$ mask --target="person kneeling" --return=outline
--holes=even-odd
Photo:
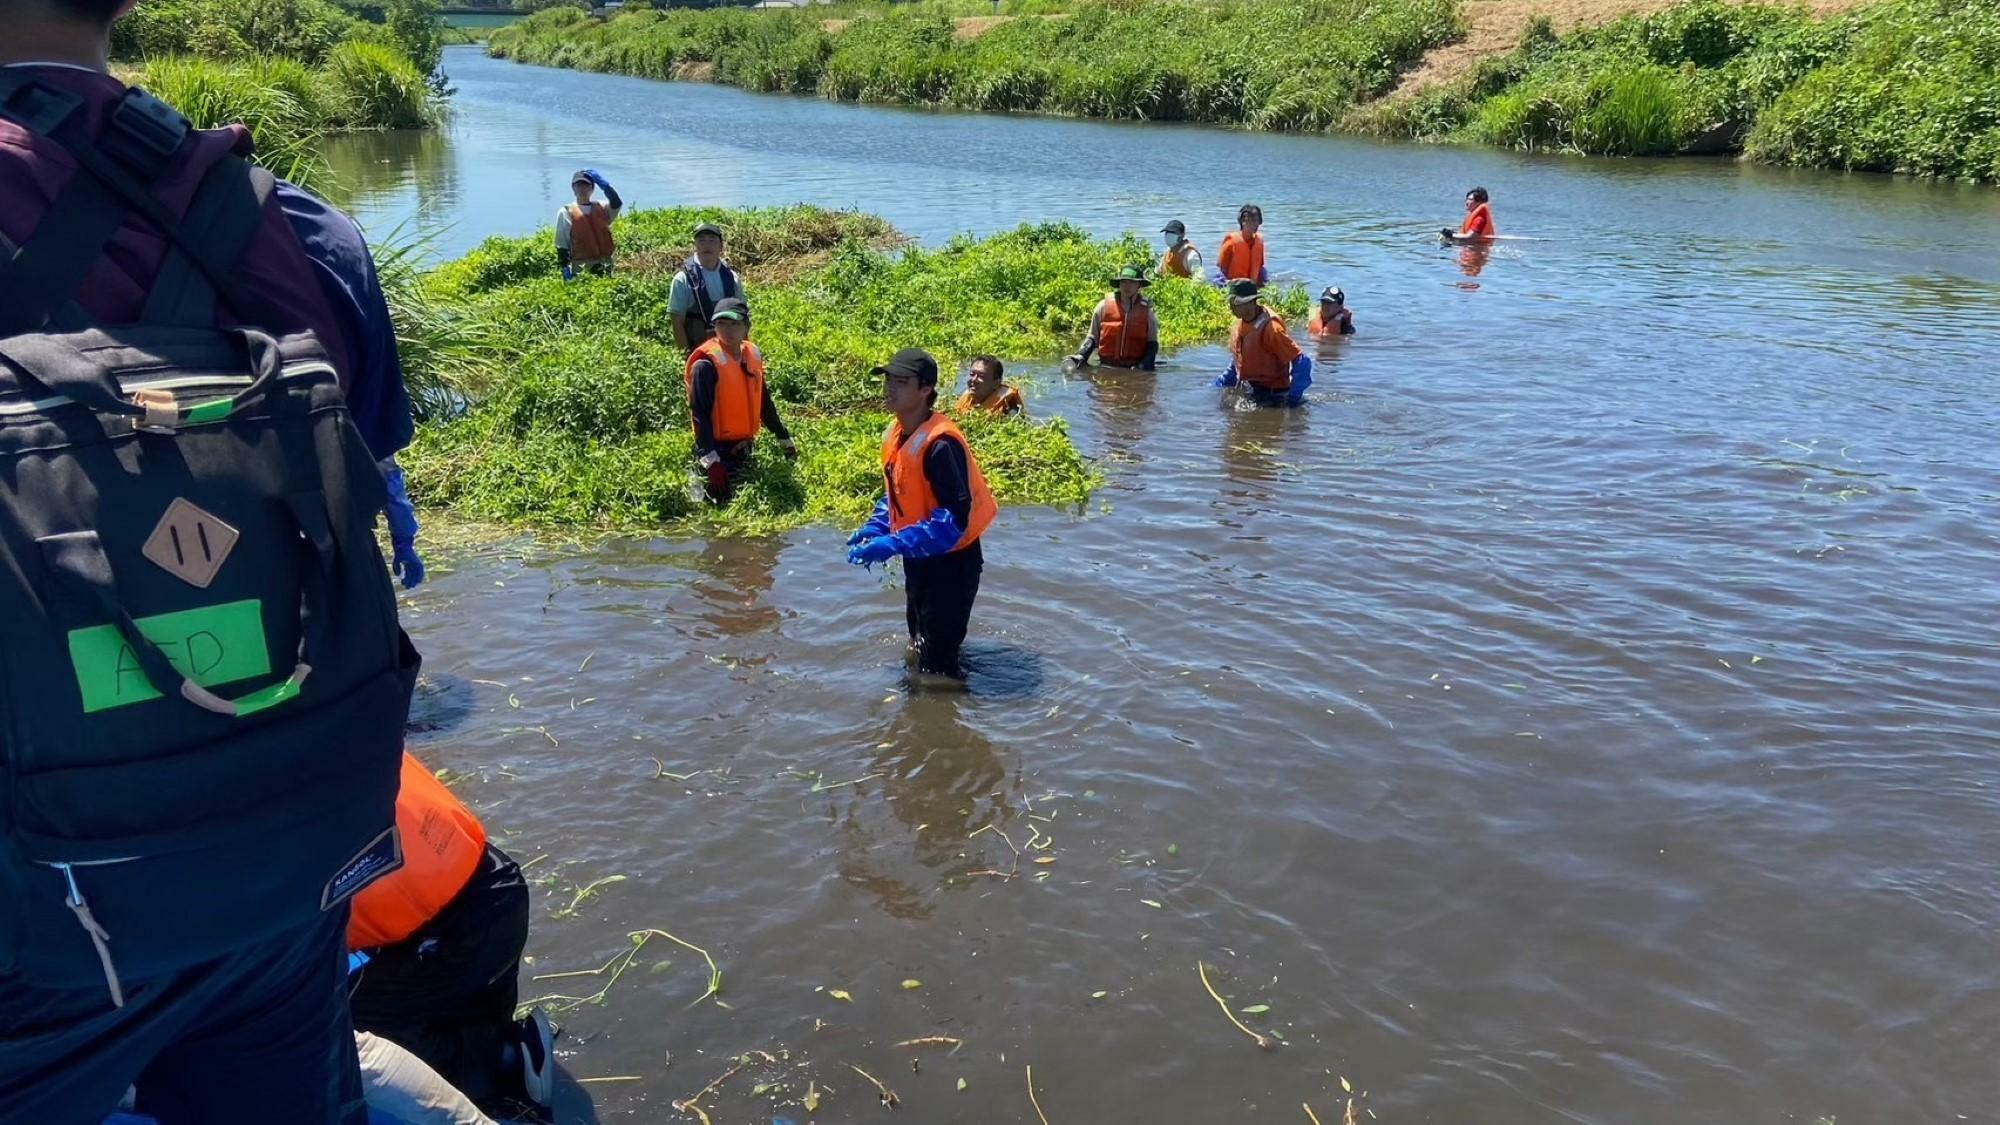
[[[1232,326],[1229,346],[1232,363],[1214,385],[1225,388],[1245,384],[1252,401],[1259,405],[1299,405],[1312,381],[1312,362],[1289,336],[1284,321],[1261,304],[1259,286],[1251,280],[1236,280],[1228,287],[1231,310],[1238,322]]]
[[[797,448],[777,411],[765,379],[765,365],[757,348],[749,340],[749,309],[740,298],[726,298],[716,303],[712,319],[716,335],[697,346],[689,356],[684,376],[695,438],[694,448],[710,500],[725,503],[734,488],[735,479],[747,465],[760,423],[779,438],[785,457],[796,460]]]
[[[948,417],[934,412],[938,371],[934,358],[920,349],[904,349],[873,372],[884,377],[886,404],[895,415],[884,434],[881,457],[887,489],[868,522],[848,539],[850,563],[866,566],[900,556],[905,560],[906,615],[918,672],[963,678],[959,657],[983,568],[981,537],[997,513],[997,505],[961,431]]]
[[[355,1031],[375,1034],[410,1050],[475,1103],[486,1106],[511,1098],[548,1106],[553,1087],[553,1029],[540,1009],[516,1022],[519,968],[529,926],[530,893],[518,864],[488,841],[479,819],[406,750],[396,808],[404,865],[363,890],[354,900],[348,928],[348,947],[366,960],[351,981],[350,1005]]]

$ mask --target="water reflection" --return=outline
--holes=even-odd
[[[1492,248],[1490,244],[1468,244],[1458,248],[1457,261],[1460,272],[1469,279],[1475,279],[1479,277],[1491,258]],[[1476,289],[1480,286],[1476,282],[1460,283],[1461,288]]]
[[[1089,386],[1088,400],[1094,420],[1101,433],[1107,459],[1127,462],[1144,461],[1142,446],[1150,421],[1159,377],[1156,373],[1098,368],[1091,368],[1075,374]]]
[[[386,196],[408,201],[403,220],[414,221],[419,229],[430,230],[451,224],[462,196],[452,142],[446,131],[402,130],[341,133],[327,140],[323,151],[331,173],[333,201],[344,207]]]
[[[1004,880],[1017,864],[1005,830],[1017,814],[1009,795],[1008,764],[998,750],[966,720],[964,710],[978,706],[966,694],[913,693],[879,740],[869,765],[883,792],[880,798],[864,797],[848,803],[840,823],[843,840],[838,868],[843,881],[869,894],[886,914],[903,919],[929,918],[935,894],[951,887],[968,888],[989,879]],[[889,830],[876,824],[885,807],[899,827]]]
[[[774,585],[777,561],[784,542],[776,538],[707,541],[699,552],[678,556],[675,561],[699,576],[687,587],[693,602],[673,605],[672,610],[704,620],[723,636],[747,636],[775,628],[783,615],[767,598]]]

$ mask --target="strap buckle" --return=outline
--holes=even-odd
[[[148,179],[154,178],[181,147],[192,127],[188,119],[178,111],[142,89],[135,87],[127,91],[111,115],[109,129],[101,142],[106,151]]]
[[[0,98],[0,113],[36,135],[48,136],[60,127],[83,103],[77,95],[30,80],[20,84]]]

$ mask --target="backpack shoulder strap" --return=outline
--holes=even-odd
[[[189,242],[207,249],[214,262],[233,272],[263,224],[266,206],[275,191],[277,180],[271,172],[232,155],[219,161],[205,175],[180,225]],[[148,297],[141,323],[212,327],[216,320],[217,290],[186,251],[177,245],[165,262]],[[249,310],[236,309],[240,316]]]

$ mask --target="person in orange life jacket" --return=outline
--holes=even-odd
[[[395,809],[405,864],[362,891],[352,902],[346,942],[363,963],[349,983],[354,1029],[384,1037],[411,1051],[474,1102],[491,1109],[507,1099],[524,1099],[546,1107],[552,1092],[552,1028],[540,1009],[516,1022],[519,966],[529,927],[530,891],[516,862],[488,841],[479,819],[407,750]]]
[[[885,432],[882,449],[885,494],[868,521],[848,539],[850,563],[867,566],[899,556],[905,561],[906,619],[918,672],[962,678],[959,656],[983,569],[982,536],[998,510],[983,475],[955,423],[934,411],[939,373],[934,359],[921,349],[902,349],[874,372],[884,377],[885,402],[895,416]]]
[[[1445,242],[1461,241],[1466,242],[1484,241],[1492,239],[1497,232],[1491,213],[1488,190],[1482,187],[1475,187],[1467,193],[1465,201],[1466,216],[1456,233],[1447,227],[1441,231],[1441,236]]]
[[[1263,218],[1260,206],[1245,203],[1238,211],[1238,230],[1226,235],[1218,252],[1216,280],[1223,285],[1235,280],[1248,279],[1263,285],[1269,280],[1265,266],[1265,243],[1260,231]]]
[[[691,354],[697,346],[714,335],[712,323],[717,302],[725,299],[742,297],[740,278],[723,256],[725,242],[721,229],[714,224],[703,222],[694,229],[694,253],[684,264],[681,273],[674,278],[669,291],[669,310],[676,342],[684,354]]]
[[[603,275],[611,271],[616,248],[611,226],[622,210],[623,202],[619,194],[603,176],[594,169],[582,169],[573,176],[572,185],[575,201],[559,209],[555,224],[554,237],[559,265],[565,282],[585,271]],[[608,204],[597,203],[593,197],[595,188],[603,188]]]
[[[106,981],[83,987],[22,971],[21,962],[73,949],[91,958],[88,929],[23,928],[31,900],[59,892],[62,876],[21,863],[13,813],[0,813],[0,1042],[0,1121],[46,1123],[99,1121],[137,1083],[137,1109],[167,1122],[281,1121],[315,1125],[357,1125],[366,1120],[339,959],[348,907],[342,898],[307,922],[245,934],[240,944],[185,965],[119,975],[114,966],[149,941],[107,917],[120,906],[93,893],[105,885],[79,866],[68,913],[104,920]],[[80,284],[55,292],[90,322],[125,326],[139,320],[169,258],[168,232],[99,174],[79,168],[70,139],[40,133],[79,134],[117,170],[163,156],[141,186],[178,222],[204,177],[250,146],[241,129],[190,130],[170,152],[159,151],[185,121],[114,79],[107,63],[113,22],[133,7],[133,0],[0,0],[0,262],[28,274],[8,277],[15,292],[50,266],[22,253],[71,190],[110,190],[124,213]],[[330,355],[352,424],[378,464],[408,444],[414,430],[394,333],[371,252],[354,221],[298,187],[278,181],[233,277],[265,310],[219,307],[216,320],[277,334],[311,330]],[[175,940],[205,945],[201,919],[170,916],[188,887],[159,885],[154,955],[164,958]],[[249,848],[275,872],[295,866],[292,826],[271,823]],[[133,797],[108,787],[122,766],[106,757],[97,784],[108,800]],[[0,301],[0,322],[24,311],[11,297]],[[111,896],[130,905],[142,889],[127,884]],[[213,855],[214,838],[177,840]],[[244,886],[244,896],[266,901],[268,888]],[[13,784],[20,761],[0,763]],[[37,330],[0,326],[0,336]],[[188,745],[190,762],[207,748]]]
[[[786,459],[797,459],[797,448],[779,414],[764,378],[764,363],[754,344],[749,342],[749,309],[740,298],[724,298],[713,307],[714,337],[698,345],[688,359],[684,374],[695,439],[695,451],[711,499],[719,503],[726,500],[733,486],[731,478],[747,464],[760,423],[778,437]]]
[[[1167,245],[1157,271],[1158,275],[1187,278],[1200,277],[1203,271],[1203,259],[1197,248],[1187,240],[1185,224],[1180,219],[1173,219],[1161,229]]]
[[[971,361],[968,371],[968,388],[956,401],[953,408],[956,413],[965,414],[978,409],[995,416],[1021,414],[1026,406],[1018,390],[1003,383],[1004,368],[999,358],[989,355],[980,355]]]
[[[1154,371],[1158,348],[1157,322],[1150,303],[1142,294],[1150,282],[1139,267],[1128,266],[1121,269],[1113,280],[1115,292],[1103,300],[1094,312],[1086,335],[1078,351],[1067,359],[1075,366],[1085,365],[1094,351],[1100,353],[1100,364],[1107,366]]]
[[[1232,327],[1229,345],[1232,363],[1214,384],[1219,387],[1246,386],[1250,398],[1259,405],[1299,405],[1312,381],[1312,362],[1290,337],[1282,319],[1261,305],[1258,284],[1240,279],[1229,286],[1231,310],[1237,321]]]
[[[1332,335],[1337,336],[1353,335],[1355,331],[1352,312],[1346,308],[1344,291],[1335,286],[1329,286],[1320,294],[1319,304],[1309,319],[1307,327],[1310,334],[1316,337]]]

